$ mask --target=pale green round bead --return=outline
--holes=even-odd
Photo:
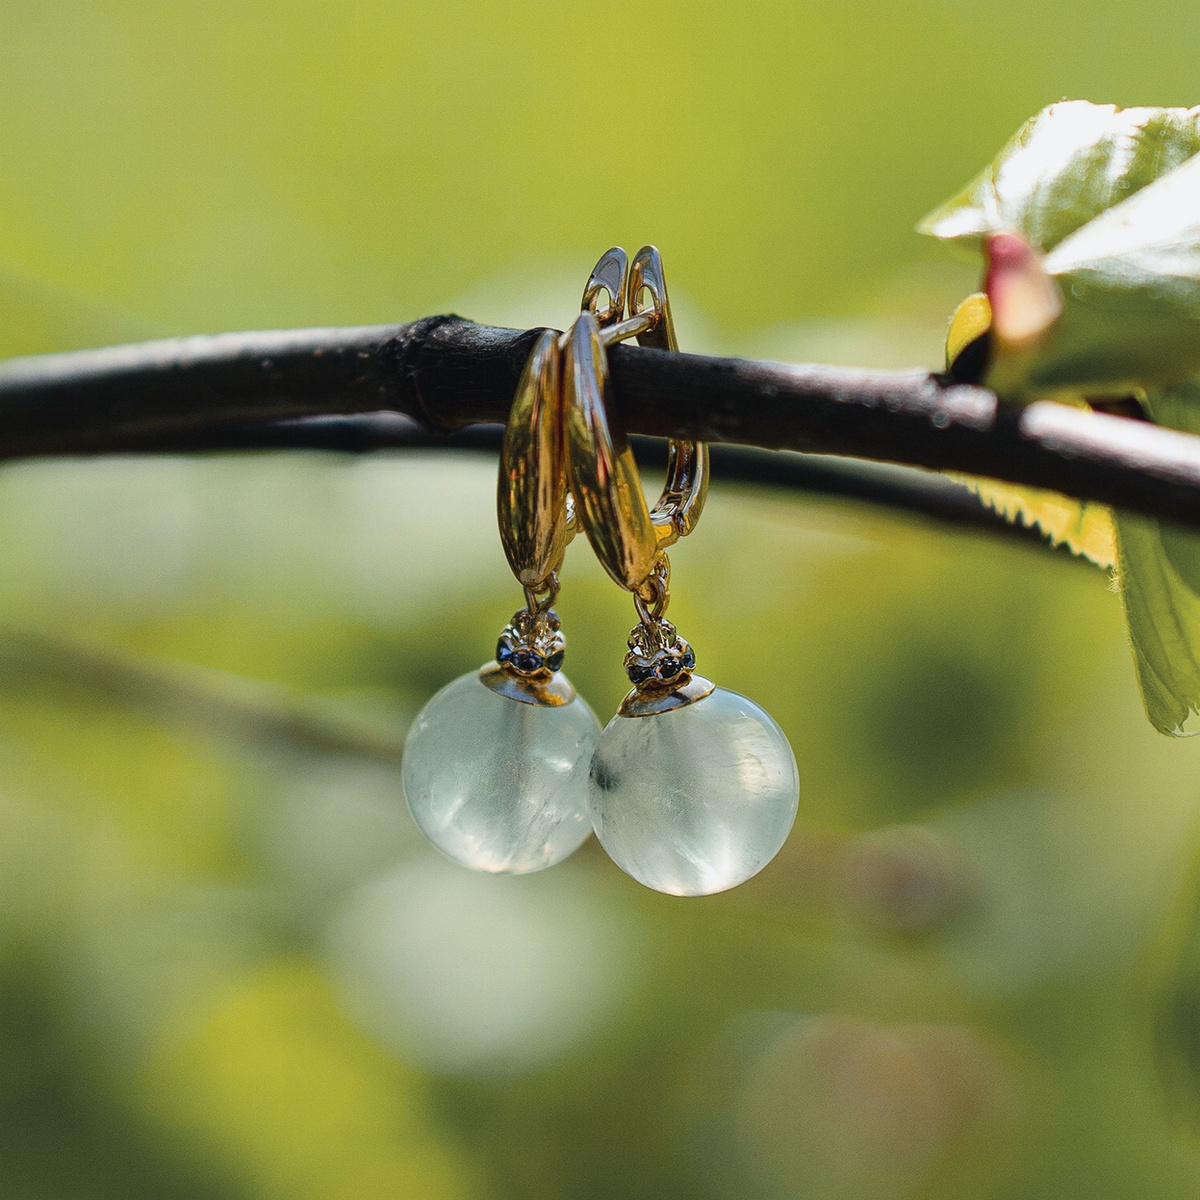
[[[408,735],[402,765],[402,782],[409,809],[423,834],[448,857],[472,869],[500,874],[521,874],[540,870],[566,858],[584,842],[591,831],[587,808],[588,767],[601,727],[588,705],[578,696],[563,706],[544,706],[520,702],[490,689],[471,671],[440,690],[419,713]]]
[[[600,736],[590,769],[590,806],[593,825],[601,844],[620,868],[650,888],[673,895],[706,895],[730,889],[758,873],[775,855],[788,837],[797,810],[799,783],[794,755],[785,734],[763,709],[738,693],[719,688],[691,705],[647,716],[615,716]]]

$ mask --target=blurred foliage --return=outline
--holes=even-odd
[[[1200,1185],[1190,1114],[1200,1014],[1196,976],[1197,745],[1159,740],[1141,719],[1116,597],[1078,560],[836,505],[716,487],[698,534],[677,547],[673,614],[712,677],[763,702],[791,736],[802,771],[801,821],[777,862],[735,893],[686,903],[643,891],[590,847],[556,870],[521,880],[473,876],[444,862],[418,840],[399,797],[397,754],[408,719],[435,688],[484,659],[518,598],[495,535],[493,465],[468,458],[282,456],[27,464],[0,473],[0,1195],[13,1200],[174,1198],[789,1197],[1179,1197]],[[0,66],[0,352],[21,353],[177,331],[414,317],[449,307],[498,323],[564,322],[595,254],[614,241],[664,248],[684,347],[887,364],[936,360],[947,310],[972,283],[966,271],[936,265],[908,228],[1026,114],[1063,93],[1186,104],[1198,12],[1180,0],[1135,23],[1115,0],[987,9],[950,4],[549,6],[72,3],[6,4]],[[578,545],[569,557],[562,603],[572,677],[599,713],[616,707],[630,606]]]

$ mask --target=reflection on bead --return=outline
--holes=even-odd
[[[706,895],[730,889],[756,874],[774,857],[788,836],[796,814],[799,788],[797,766],[786,736],[765,711],[739,694],[718,687],[709,695],[684,707],[643,717],[615,716],[599,737],[590,772],[590,805],[593,824],[600,842],[619,867],[650,888],[674,895]]]
[[[564,859],[581,845],[591,831],[587,813],[587,772],[600,725],[581,697],[553,707],[514,700],[487,687],[472,671],[440,690],[416,717],[406,743],[401,774],[405,795],[416,824],[437,848],[464,866],[493,873],[518,874],[540,870]]]

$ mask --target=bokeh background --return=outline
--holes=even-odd
[[[402,805],[397,766],[406,723],[436,688],[485,659],[518,597],[495,536],[493,463],[463,455],[261,456],[28,463],[0,471],[0,1195],[7,1200],[485,1200],[489,1198],[1176,1198],[1200,1188],[1200,925],[1196,924],[1200,745],[1157,737],[1142,716],[1116,599],[1101,572],[1062,555],[843,503],[715,485],[701,529],[676,552],[674,615],[713,678],[764,703],[791,736],[803,776],[799,823],[776,863],[735,893],[697,901],[656,896],[621,875],[593,845],[553,871],[520,880],[472,876],[421,843]],[[611,243],[662,247],[685,349],[880,365],[936,364],[947,313],[974,276],[910,232],[916,219],[973,174],[1026,115],[1064,95],[1127,104],[1200,102],[1200,12],[1192,1],[1063,0],[546,4],[0,0],[0,355],[234,328],[403,320],[450,309],[493,324],[566,324],[594,258]],[[577,545],[562,598],[574,680],[601,715],[616,707],[630,606]]]

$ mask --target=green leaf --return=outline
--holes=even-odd
[[[1043,394],[1062,390],[1114,394],[1179,382],[1200,370],[1200,157],[1193,158],[1075,231],[1051,251],[1044,260],[1044,268],[1060,285],[1064,300],[1063,313],[1026,368],[1029,390]]]
[[[1070,101],[1051,106],[1026,123],[987,170],[921,225],[923,231],[950,241],[982,246],[988,254],[988,304],[975,306],[993,315],[982,380],[1007,397],[1056,396],[1070,398],[1139,394],[1152,421],[1197,435],[1200,426],[1200,109],[1125,109]],[[1183,734],[1200,708],[1200,535],[1147,518],[1117,513],[1114,519],[1116,569],[1141,692],[1150,721],[1163,733]],[[985,502],[1101,563],[1112,549],[1102,510],[1008,485],[981,484],[977,489]],[[1047,291],[1047,278],[1058,294],[1046,325],[1028,320],[1029,338],[1005,334],[1023,323],[1000,318],[1030,313],[1033,300]],[[957,335],[952,322],[948,353],[951,359],[981,333],[978,320]],[[1000,254],[999,234],[1016,234],[1036,253]],[[1005,264],[1016,261],[1025,275],[1004,274]]]
[[[1015,233],[1043,257],[1040,266],[1062,295],[1061,313],[1045,333],[1019,346],[995,340],[983,381],[1009,397],[1124,395],[1139,389],[1172,385],[1200,371],[1200,109],[1117,108],[1069,101],[1046,108],[1023,127],[989,167],[959,195],[925,219],[920,229],[942,239],[977,245],[1000,233]],[[992,295],[993,307],[1007,298]]]
[[[1200,434],[1200,379],[1172,388],[1151,392],[1145,397],[1144,405],[1150,418],[1157,424],[1195,434]],[[1178,525],[1161,524],[1160,537],[1166,558],[1172,569],[1194,594],[1200,597],[1200,535]]]
[[[1149,720],[1162,732],[1175,735],[1195,733],[1197,729],[1189,727],[1194,714],[1200,713],[1200,536],[1183,528],[1132,514],[1116,514],[1117,577],[1123,601],[1139,684]],[[1192,381],[1176,387],[1148,393],[1144,404],[1155,423],[1200,434],[1200,381]]]
[[[1196,731],[1187,727],[1193,714],[1200,712],[1200,661],[1195,648],[1200,645],[1200,597],[1179,577],[1165,551],[1159,525],[1154,519],[1118,513],[1116,523],[1120,589],[1134,655],[1135,666],[1148,718],[1160,732],[1177,735]]]
[[[1115,567],[1116,554],[1112,511],[1105,505],[1082,502],[1055,492],[971,476],[954,476],[973,491],[984,504],[1013,523],[1037,528],[1052,546],[1064,545],[1075,555],[1086,558],[1098,566],[1108,568]]]
[[[1125,108],[1073,100],[1051,105],[1026,122],[988,167],[959,194],[927,216],[918,227],[921,232],[952,242],[965,242],[975,248],[990,234],[1015,230],[1043,254],[1104,211],[1121,202],[1200,151],[1200,108]]]

